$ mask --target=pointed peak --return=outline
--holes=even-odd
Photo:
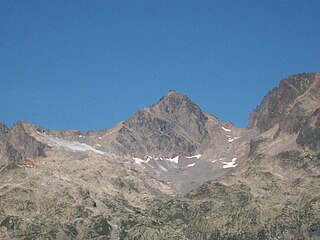
[[[207,118],[198,105],[197,105],[185,95],[182,94],[174,90],[170,90],[166,95],[159,100],[159,102],[152,106],[151,105],[151,109],[156,109],[157,111],[174,118],[177,119],[185,117],[187,115],[191,115],[195,116],[203,121],[207,120]]]
[[[169,90],[166,95],[159,100],[160,101],[151,107],[160,107],[164,105],[167,106],[169,105],[173,107],[176,106],[178,106],[184,103],[190,103],[194,104],[188,97],[174,90]]]
[[[180,93],[175,90],[169,90],[168,93],[162,98],[169,97],[177,97],[181,98],[182,97],[186,97],[186,96]]]
[[[170,89],[167,94],[174,93],[178,92],[177,91],[173,89]]]

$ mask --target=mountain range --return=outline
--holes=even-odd
[[[185,95],[171,90],[154,105],[137,111],[133,116],[110,129],[82,132],[75,130],[46,130],[39,126],[20,121],[10,127],[0,123],[0,239],[209,239],[320,239],[320,73],[302,73],[289,76],[280,82],[279,86],[268,92],[258,106],[251,112],[247,128],[238,128],[229,122],[223,123],[212,114],[204,112]]]

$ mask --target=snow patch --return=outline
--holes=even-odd
[[[178,164],[179,158],[179,156],[177,156],[173,158],[168,158],[164,159],[174,163]]]
[[[241,138],[239,137],[229,137],[228,142],[230,143],[237,139]]]
[[[198,154],[193,156],[188,156],[185,158],[192,159],[190,158],[195,158],[200,159],[202,155],[201,154]]]
[[[235,164],[235,162],[224,162],[226,165],[223,166],[223,168],[233,168],[237,166],[239,164]]]
[[[58,145],[72,150],[73,151],[92,151],[98,154],[103,155],[105,154],[105,152],[98,150],[87,144],[78,142],[76,141],[71,141],[63,139],[57,138],[52,137],[45,134],[40,133],[40,135],[44,136],[44,137],[52,142],[56,143]]]
[[[222,125],[222,129],[227,132],[231,132],[231,129],[224,128]]]
[[[196,164],[194,163],[190,163],[192,164],[189,164],[185,167],[192,167]]]
[[[223,168],[233,168],[237,166],[239,164],[236,164],[236,162],[237,158],[232,158],[231,162],[221,162],[226,165],[223,166]]]
[[[141,164],[143,163],[147,163],[148,161],[149,160],[145,160],[138,158],[133,157],[134,162],[135,160],[135,164],[143,165]]]

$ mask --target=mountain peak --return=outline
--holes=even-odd
[[[171,97],[172,98],[182,98],[187,97],[181,93],[180,93],[177,91],[172,89],[170,90],[169,90],[165,96],[163,98]]]
[[[198,105],[197,105],[185,95],[182,94],[174,90],[170,90],[165,96],[160,99],[158,103],[152,106],[152,108],[153,108],[167,115],[167,114],[175,118],[180,118],[181,114],[192,113],[196,116],[200,118],[205,118],[204,114]]]
[[[119,130],[115,145],[119,147],[120,151],[141,157],[146,155],[159,156],[165,156],[169,157],[179,155],[185,156],[195,154],[197,149],[203,142],[209,138],[206,124],[208,120],[208,116],[202,112],[202,110],[186,96],[174,90],[170,90],[166,95],[159,100],[159,102],[149,108],[145,108],[139,111],[128,119],[124,121],[121,129]]]
[[[266,131],[278,124],[288,127],[292,125],[292,129],[288,132],[297,132],[301,126],[302,122],[301,119],[304,119],[305,115],[309,115],[310,109],[319,108],[320,100],[319,94],[320,90],[320,73],[302,73],[300,74],[290,75],[289,77],[281,81],[278,87],[276,87],[266,95],[260,104],[251,114],[249,119],[248,128],[256,128],[262,132]]]
[[[179,94],[176,90],[172,89],[170,89],[167,94],[167,95],[172,94]]]
[[[187,98],[186,96],[174,90],[169,90],[166,95],[161,98],[158,103],[153,106],[155,106],[165,102],[167,102],[168,99],[178,99],[176,100],[180,99]],[[173,102],[172,100],[171,102]]]

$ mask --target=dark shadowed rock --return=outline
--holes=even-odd
[[[9,136],[10,140],[11,141],[13,146],[22,154],[23,158],[34,158],[40,156],[44,156],[44,149],[45,145],[38,141],[28,133],[27,127],[33,127],[32,125],[21,122],[19,122],[13,126],[10,130]]]
[[[308,90],[313,86],[311,96],[317,95],[319,91],[319,74],[315,73],[303,73],[290,76],[288,78],[281,81],[279,87],[275,88],[266,95],[261,103],[250,115],[248,126],[249,129],[256,128],[262,132],[269,130],[272,127],[279,123],[286,126],[286,130],[290,131],[297,131],[300,127],[301,119],[304,115],[303,109],[299,105],[295,105],[296,100],[297,102],[298,97],[303,95]],[[291,120],[291,124],[287,124],[287,120]],[[296,117],[300,119],[292,119]]]
[[[153,108],[155,110],[160,112],[167,116],[172,120],[180,125],[188,134],[192,134],[194,138],[198,141],[202,141],[207,135],[207,131],[205,128],[205,122],[209,119],[196,104],[191,101],[188,97],[181,94],[175,91],[171,90],[168,94],[159,101]]]
[[[295,104],[292,109],[289,110],[286,115],[283,116],[283,120],[279,122],[279,129],[278,131],[287,133],[291,134],[293,133],[297,133],[300,129],[305,123],[307,114],[306,110],[302,107],[300,102],[299,102]]]
[[[5,164],[5,163],[10,164],[18,164],[23,160],[29,158],[31,159],[40,156],[45,156],[44,151],[45,145],[34,138],[30,135],[29,131],[33,129],[37,129],[38,128],[28,123],[22,122],[17,122],[13,127],[9,129],[4,125],[0,125],[0,136],[1,156],[0,163]]]
[[[4,124],[0,123],[0,141],[4,141],[6,139],[9,129]]]
[[[298,144],[309,148],[313,150],[320,150],[320,108],[318,108],[309,118],[303,126],[296,140]]]
[[[315,224],[309,227],[309,231],[307,232],[309,232],[309,236],[312,237],[320,237],[320,223],[316,224]]]

